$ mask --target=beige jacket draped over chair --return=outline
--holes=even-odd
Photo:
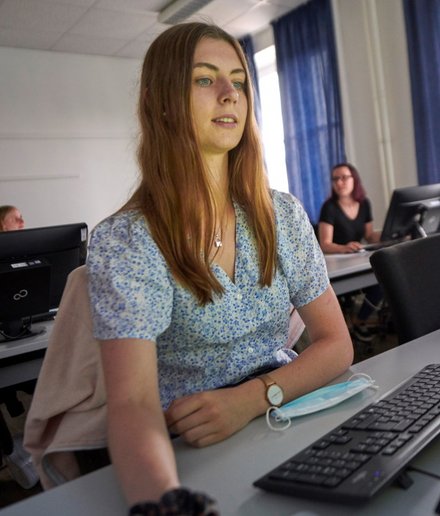
[[[82,266],[72,272],[69,276],[58,313],[52,331],[25,426],[24,445],[31,454],[42,484],[46,489],[79,476],[79,470],[73,451],[101,448],[106,446],[106,397],[98,343],[93,336],[91,314],[87,285],[87,276],[86,267]]]

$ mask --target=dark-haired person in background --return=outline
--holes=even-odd
[[[332,190],[331,195],[323,205],[321,210],[318,229],[319,241],[323,252],[327,254],[346,253],[352,253],[360,251],[363,246],[362,241],[372,243],[380,240],[380,232],[373,230],[373,221],[371,205],[363,186],[357,169],[351,163],[341,163],[334,166],[331,172]],[[373,312],[382,298],[382,293],[378,284],[364,289],[365,299],[357,315],[353,321],[353,332],[359,340],[367,342],[372,341],[373,335],[366,325],[367,320]]]
[[[24,220],[22,215],[20,211],[15,206],[9,205],[0,206],[0,231],[20,230],[24,228]]]

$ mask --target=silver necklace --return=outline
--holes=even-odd
[[[221,236],[221,229],[222,231],[221,225],[218,231],[215,235],[214,240],[214,245],[217,250],[221,247],[223,247],[223,244]],[[227,206],[227,200],[223,209],[221,219],[219,220],[223,220],[226,212]]]
[[[216,233],[214,240],[214,245],[217,249],[223,246],[223,244],[219,233]]]

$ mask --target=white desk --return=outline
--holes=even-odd
[[[54,323],[53,320],[32,325],[34,331],[44,330],[44,332],[36,336],[9,342],[0,342],[0,388],[5,387],[37,378],[40,370],[43,358],[41,353],[47,346],[50,333]]]
[[[371,267],[369,260],[372,252],[362,252],[360,253],[329,255],[325,255],[326,264],[329,278],[337,296],[376,284],[377,280]]]
[[[431,516],[440,496],[440,480],[417,473],[411,473],[414,483],[407,491],[394,487],[388,487],[368,505],[357,508],[304,500],[265,492],[252,486],[252,482],[293,454],[305,447],[366,405],[392,388],[427,364],[440,361],[440,330],[429,335],[388,351],[353,366],[350,371],[341,376],[340,380],[345,379],[354,372],[366,372],[375,379],[380,388],[378,392],[366,391],[340,405],[316,414],[297,419],[291,428],[283,433],[272,432],[267,428],[264,417],[258,418],[237,434],[225,441],[203,449],[192,449],[179,440],[174,442],[180,475],[183,485],[206,492],[218,500],[222,516],[337,516],[420,515]],[[1,510],[1,516],[21,516],[28,514],[35,516],[95,516],[100,513],[109,516],[126,516],[127,508],[115,478],[113,468],[109,466],[91,474]],[[417,460],[417,466],[438,472],[440,461],[440,443],[438,439]]]

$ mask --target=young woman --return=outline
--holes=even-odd
[[[319,221],[319,242],[324,253],[350,253],[359,251],[362,247],[362,239],[370,243],[380,241],[380,232],[373,231],[373,221],[370,201],[367,197],[358,172],[352,164],[342,163],[333,167],[331,173],[332,190],[330,198],[322,205]]]
[[[9,205],[0,206],[0,231],[20,230],[24,228],[24,221],[21,212],[14,206]]]
[[[271,403],[284,403],[326,383],[347,369],[353,359],[352,345],[339,305],[328,281],[323,256],[303,209],[292,196],[268,190],[253,112],[252,87],[246,61],[238,42],[218,27],[197,23],[177,25],[164,32],[151,44],[144,61],[140,86],[139,112],[141,136],[138,154],[141,176],[139,187],[124,208],[98,225],[93,232],[88,260],[89,285],[95,332],[100,342],[108,405],[108,439],[111,458],[134,514],[145,514],[150,506],[178,506],[176,514],[209,514],[212,507],[207,498],[181,489],[169,434],[177,434],[192,446],[201,447],[222,441],[265,412]],[[311,345],[298,356],[286,348],[290,305],[295,305],[308,329]],[[275,397],[268,385],[275,382]]]
[[[371,243],[380,241],[380,232],[374,231],[371,205],[363,187],[358,171],[352,164],[342,163],[334,166],[331,171],[332,191],[331,196],[322,206],[318,225],[319,242],[324,253],[350,253],[357,252],[362,249],[362,240]],[[365,324],[367,320],[382,297],[381,289],[377,285],[364,289],[366,298],[354,322],[353,330],[357,338],[364,341],[372,341],[373,335]]]

